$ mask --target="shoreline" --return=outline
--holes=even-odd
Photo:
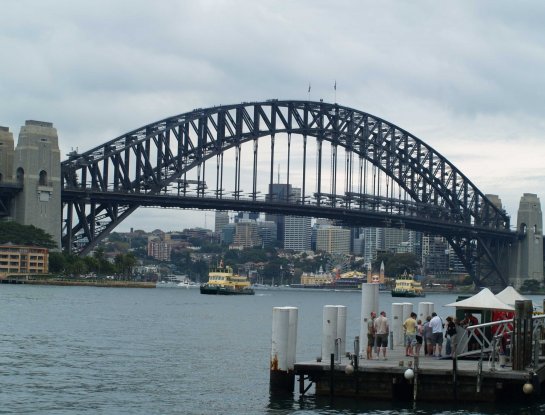
[[[81,280],[51,279],[35,279],[13,278],[5,278],[0,281],[1,284],[16,284],[39,285],[68,286],[83,286],[102,287],[125,288],[156,288],[156,282],[125,281],[99,280],[89,280],[91,281]]]

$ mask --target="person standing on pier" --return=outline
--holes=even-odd
[[[421,319],[417,320],[416,333],[416,338],[415,355],[418,357],[423,343],[423,335],[424,329],[422,323]]]
[[[441,358],[442,356],[441,351],[442,353],[443,333],[443,323],[440,317],[433,311],[431,320],[429,324],[432,329],[432,345],[435,358],[436,357]]]
[[[405,336],[406,356],[414,356],[414,347],[416,343],[416,324],[417,326],[416,317],[417,317],[416,313],[412,312],[408,318],[407,318],[403,324],[403,327],[405,332]]]
[[[376,340],[377,351],[377,355],[380,356],[380,351],[382,348],[383,358],[385,360],[387,361],[386,352],[388,345],[389,326],[385,311],[381,311],[380,316],[375,319],[374,324]]]
[[[431,316],[427,316],[423,328],[424,345],[425,349],[425,355],[432,356],[433,356],[432,334],[432,330],[429,324],[431,320]]]
[[[455,339],[457,331],[455,322],[453,318],[454,317],[448,316],[446,319],[447,322],[446,333],[447,342],[446,347],[446,355],[454,355],[455,343]]]
[[[465,313],[465,317],[460,323],[461,326],[467,329],[467,327],[477,325],[479,324],[478,319],[469,311]],[[477,332],[472,332],[474,333],[468,332],[469,339],[468,344],[468,350],[476,350],[480,347],[477,339]]]
[[[368,331],[367,336],[368,340],[367,347],[367,358],[368,360],[372,360],[373,349],[375,348],[375,333],[374,322],[376,318],[376,311],[375,313],[374,311],[370,313],[371,318],[368,322]]]

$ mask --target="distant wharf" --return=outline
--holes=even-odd
[[[156,283],[154,282],[119,280],[112,280],[104,278],[74,279],[61,277],[41,276],[9,276],[3,279],[0,279],[0,284],[15,284],[38,285],[71,286],[86,286],[99,287],[122,288],[156,288]]]

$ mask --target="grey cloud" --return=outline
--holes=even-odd
[[[4,62],[0,69],[0,123],[15,131],[29,118],[51,120],[59,130],[63,153],[76,146],[81,151],[150,122],[201,107],[272,98],[306,99],[309,81],[312,85],[310,99],[334,101],[333,82],[337,81],[337,102],[379,116],[403,128],[429,143],[471,177],[496,189],[501,194],[506,183],[494,186],[489,167],[479,169],[478,157],[489,166],[496,161],[522,189],[529,175],[525,166],[504,166],[506,150],[515,153],[518,144],[541,142],[545,103],[545,28],[545,3],[538,1],[464,1],[444,3],[428,0],[410,2],[390,1],[277,1],[223,0],[150,2],[141,0],[121,1],[8,0],[2,3],[3,24],[0,30],[0,48]],[[475,155],[470,143],[478,143],[489,142],[485,155]],[[506,187],[514,206],[519,199]],[[535,154],[544,151],[535,143]],[[501,152],[495,148],[498,142],[502,143]]]

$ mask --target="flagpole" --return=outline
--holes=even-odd
[[[311,84],[309,81],[308,92],[308,101],[310,101]]]
[[[334,103],[337,103],[337,88],[336,81],[335,79],[334,88]]]

